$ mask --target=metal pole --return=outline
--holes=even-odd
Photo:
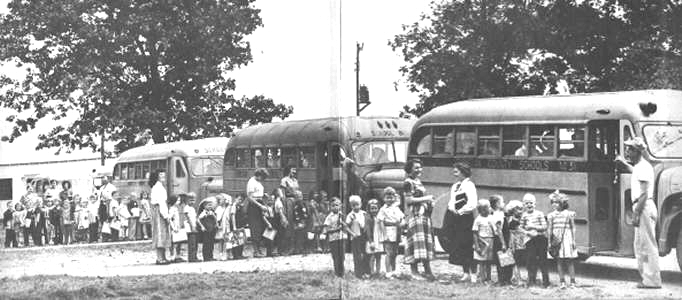
[[[101,147],[100,151],[101,155],[101,166],[105,166],[105,158],[104,143],[105,139],[104,134],[104,128],[102,127],[100,132],[101,136]]]
[[[360,116],[360,85],[359,81],[360,67],[360,62],[359,58],[360,52],[363,49],[364,43],[362,44],[356,42],[356,116]]]

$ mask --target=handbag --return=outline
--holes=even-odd
[[[186,242],[188,237],[186,228],[182,228],[184,229],[181,229],[176,232],[171,232],[171,239],[172,243]]]
[[[502,251],[502,250],[497,251],[498,260],[501,267],[503,267],[510,266],[515,264],[515,262],[511,249],[507,249],[506,251]]]
[[[111,230],[110,226],[108,222],[106,222],[102,224],[101,233],[106,234],[111,234]]]
[[[262,236],[267,239],[271,241],[273,241],[277,233],[277,230],[269,228],[266,228],[263,233]]]

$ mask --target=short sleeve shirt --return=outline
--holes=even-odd
[[[249,179],[246,190],[248,196],[256,198],[262,198],[264,194],[264,188],[263,186],[254,176]]]
[[[641,158],[639,162],[634,166],[631,178],[631,195],[632,202],[640,196],[642,192],[640,189],[640,182],[648,182],[647,198],[652,200],[653,196],[653,189],[654,175],[653,168],[650,163],[643,158]]]
[[[324,224],[325,226],[335,228],[340,226],[341,225],[341,221],[340,219],[341,217],[339,213],[330,213],[326,218]],[[339,231],[333,232],[328,234],[328,239],[331,243],[331,241],[342,240],[346,238],[344,233],[342,229]]]
[[[495,225],[492,223],[494,222],[491,216],[484,217],[479,215],[475,219],[472,227],[472,231],[477,232],[480,237],[494,237]]]

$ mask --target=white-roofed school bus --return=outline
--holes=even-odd
[[[287,121],[253,126],[243,129],[231,138],[225,153],[223,183],[225,191],[229,193],[245,193],[247,182],[257,168],[266,168],[271,176],[263,183],[267,193],[279,186],[285,166],[297,167],[297,177],[300,188],[306,198],[310,191],[326,191],[330,196],[340,196],[346,201],[348,195],[355,194],[361,195],[365,201],[372,197],[380,197],[380,191],[387,186],[401,187],[404,179],[404,166],[409,136],[414,120],[391,117],[333,117],[320,119]]]
[[[224,151],[230,138],[223,137],[200,139],[166,143],[137,147],[121,153],[113,171],[113,184],[121,194],[127,194],[134,192],[138,194],[143,191],[150,191],[148,184],[149,175],[151,171],[159,169],[166,171],[166,181],[165,186],[169,194],[178,194],[182,192],[194,192],[199,200],[222,191],[222,170]]]
[[[630,175],[613,162],[617,155],[624,153],[624,141],[636,136],[643,137],[649,148],[644,157],[653,165],[655,173],[654,199],[659,210],[658,229],[659,255],[664,256],[671,252],[671,248],[677,248],[678,261],[682,267],[682,125],[682,91],[664,90],[638,91],[481,99],[456,102],[435,108],[421,117],[413,127],[408,154],[409,159],[421,159],[424,169],[422,179],[429,193],[447,196],[453,183],[452,169],[454,162],[467,162],[472,168],[472,181],[476,184],[479,198],[486,198],[494,194],[501,194],[506,201],[522,199],[523,193],[533,193],[537,198],[537,208],[548,214],[552,210],[547,195],[558,189],[570,197],[570,209],[576,212],[576,242],[580,254],[633,256],[632,202],[630,192]],[[434,228],[440,228],[443,204],[450,197],[442,196],[436,206],[439,212],[434,211]]]

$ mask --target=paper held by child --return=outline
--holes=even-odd
[[[277,230],[269,228],[266,228],[264,232],[263,233],[263,237],[267,239],[273,241],[277,233]]]

